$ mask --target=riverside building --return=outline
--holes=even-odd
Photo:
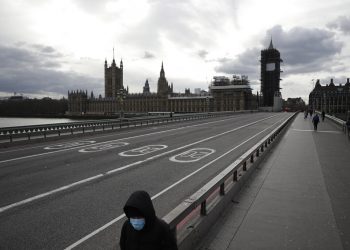
[[[346,114],[350,109],[350,82],[348,77],[346,83],[340,83],[335,86],[333,79],[331,79],[329,84],[322,86],[319,79],[317,79],[316,83],[314,88],[309,95],[309,108],[317,110],[322,111],[322,110],[329,114]]]

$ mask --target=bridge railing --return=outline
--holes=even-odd
[[[184,250],[191,249],[195,249],[198,243],[206,232],[213,224],[224,208],[231,200],[233,196],[237,193],[256,165],[260,160],[262,155],[281,132],[295,116],[298,113],[295,113],[245,153],[195,193],[185,200],[163,218],[170,226],[176,235],[178,241],[179,249]]]
[[[0,141],[12,142],[16,139],[19,140],[30,140],[34,138],[43,138],[45,139],[50,136],[72,135],[74,134],[108,130],[113,130],[119,128],[137,126],[182,121],[207,118],[213,117],[230,115],[239,113],[254,112],[258,112],[255,110],[244,110],[246,111],[226,112],[213,112],[205,113],[183,114],[168,116],[151,116],[142,118],[126,119],[93,120],[80,122],[61,123],[27,126],[8,127],[0,128]]]
[[[326,114],[326,118],[330,120],[341,127],[343,132],[346,133],[346,122],[343,120],[331,115]],[[316,111],[316,113],[321,114],[321,112],[320,111]]]

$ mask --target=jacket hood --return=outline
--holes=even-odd
[[[146,191],[137,191],[133,193],[132,193],[128,200],[127,201],[123,209],[127,217],[130,218],[128,211],[129,210],[136,209],[145,216],[146,223],[152,223],[156,217],[155,215],[155,211],[153,206],[152,201],[149,195]]]

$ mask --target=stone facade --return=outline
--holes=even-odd
[[[112,63],[110,67],[108,67],[107,60],[105,60],[104,68],[105,86],[105,97],[108,98],[116,98],[121,89],[124,90],[123,81],[123,63],[121,59],[120,64],[120,65],[119,69],[116,65],[114,57]]]
[[[320,83],[320,79],[316,81],[315,87],[309,95],[309,108],[322,111],[323,109],[327,113],[332,114],[347,113],[350,109],[350,82],[348,77],[346,84],[341,84],[335,85],[332,78],[330,83],[323,87]]]
[[[110,68],[107,64],[105,60],[105,98],[100,97],[96,98],[93,93],[89,96],[86,91],[76,91],[68,92],[68,115],[111,115],[118,114],[122,112],[133,113],[162,112],[203,112],[226,111],[232,111],[248,109],[256,109],[256,97],[253,97],[249,83],[247,79],[242,81],[237,82],[234,78],[232,81],[227,78],[223,81],[224,78],[214,78],[209,88],[209,93],[204,91],[197,94],[192,94],[188,88],[185,93],[177,94],[173,92],[173,84],[169,85],[165,75],[164,67],[162,62],[160,74],[157,87],[157,93],[151,93],[148,80],[146,80],[142,93],[136,94],[130,94],[128,90],[123,87],[123,62],[120,63],[120,68],[116,67],[114,58]]]

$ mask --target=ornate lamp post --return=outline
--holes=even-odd
[[[121,126],[123,115],[124,117],[124,109],[123,111],[124,105],[124,100],[126,97],[126,93],[124,89],[120,89],[118,93],[117,94],[117,99],[119,103],[120,109],[120,116],[119,114],[120,120],[120,124]]]
[[[206,99],[206,111],[209,112],[210,111],[209,106],[209,96],[207,96]]]
[[[311,92],[314,92],[312,98],[313,96],[312,103],[312,108],[311,108],[315,113],[316,108],[315,105],[316,107],[316,92],[315,88],[314,79],[312,79],[311,82],[312,82],[311,85],[312,83],[312,88]]]

